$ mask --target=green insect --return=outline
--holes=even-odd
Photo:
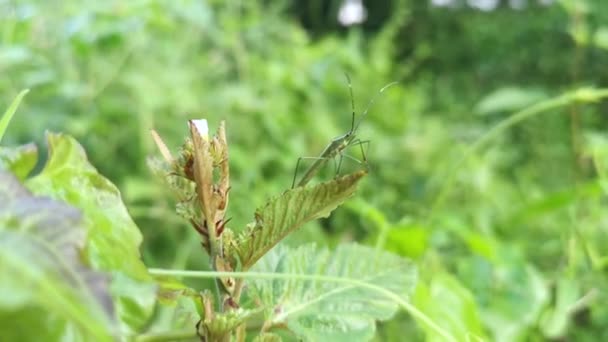
[[[362,141],[356,137],[356,133],[360,124],[379,95],[383,93],[387,89],[398,82],[392,82],[383,87],[372,99],[369,103],[367,108],[360,117],[358,121],[355,120],[355,109],[353,92],[350,78],[346,73],[351,98],[352,120],[351,129],[346,133],[333,139],[325,148],[318,157],[300,157],[297,162],[292,183],[292,188],[306,185],[330,159],[334,159],[338,155],[340,155],[340,160],[336,169],[338,173],[344,156],[342,152],[347,148],[358,144],[361,148],[361,152],[365,163],[366,159],[363,150],[363,144],[369,144],[369,141]],[[304,159],[311,159],[315,160],[305,172],[301,179],[296,183],[297,173],[300,163]]]

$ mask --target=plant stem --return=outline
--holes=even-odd
[[[209,258],[210,265],[210,269],[217,271],[216,258],[220,255],[216,231],[216,226],[214,220],[207,220],[208,226],[209,241],[210,253],[210,260]],[[215,292],[216,296],[217,308],[218,312],[223,312],[223,302],[222,298],[223,288],[220,278],[215,278]]]
[[[478,150],[489,141],[516,124],[536,115],[577,102],[589,103],[598,101],[604,98],[608,97],[608,89],[604,88],[599,89],[591,88],[581,88],[544,101],[543,101],[519,111],[497,124],[472,144],[467,147],[463,155],[449,168],[449,172],[443,185],[435,199],[427,216],[427,221],[431,221],[437,211],[442,205],[450,191],[453,187],[453,183],[457,174],[457,170]]]
[[[456,338],[439,326],[431,319],[413,305],[408,302],[398,295],[391,291],[376,285],[350,278],[344,278],[332,276],[320,275],[296,274],[256,272],[216,272],[200,271],[178,270],[154,269],[147,269],[151,275],[199,278],[210,278],[231,277],[245,279],[249,278],[262,279],[310,280],[322,281],[354,285],[369,289],[378,292],[391,299],[398,304],[412,316],[429,327],[438,334],[443,337],[445,341],[457,341]]]

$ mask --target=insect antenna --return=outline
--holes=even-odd
[[[351,79],[345,71],[345,75],[349,89],[351,101],[352,117],[351,130],[348,132],[351,133],[355,130],[355,107],[354,98]]]
[[[362,114],[357,122],[354,126],[353,131],[357,130],[360,124],[367,114],[377,99],[384,91],[393,86],[399,83],[400,82],[394,81],[393,81],[381,88],[369,102],[366,109],[365,110]],[[351,95],[352,93],[352,87],[351,89]],[[349,85],[350,87],[350,82]]]

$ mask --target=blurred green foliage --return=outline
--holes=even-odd
[[[350,97],[343,71],[351,75],[358,114],[382,86],[397,79],[401,83],[380,96],[361,125],[358,136],[371,141],[368,157],[372,171],[354,200],[327,220],[312,224],[289,240],[294,245],[310,240],[326,246],[345,240],[357,240],[413,258],[419,264],[422,281],[415,304],[455,336],[508,341],[558,339],[589,341],[608,340],[608,310],[606,306],[608,282],[608,215],[606,209],[608,141],[605,103],[572,103],[532,116],[493,138],[458,165],[466,148],[514,112],[582,86],[604,87],[608,80],[608,3],[602,0],[560,0],[545,7],[531,2],[523,11],[503,6],[488,13],[461,6],[441,8],[431,6],[428,1],[397,0],[369,5],[369,21],[361,27],[339,28],[334,19],[339,1],[151,1],[0,1],[0,108],[6,108],[22,89],[31,88],[3,139],[5,145],[42,140],[44,129],[72,133],[85,147],[92,163],[119,187],[144,237],[142,254],[148,267],[206,268],[196,235],[173,212],[167,191],[147,171],[146,157],[157,154],[148,130],[155,127],[171,147],[177,147],[187,134],[186,118],[206,118],[213,124],[225,118],[231,155],[232,185],[230,211],[232,229],[240,230],[251,220],[250,213],[266,199],[290,186],[297,157],[317,155],[332,138],[346,132],[351,126]],[[406,315],[381,326],[377,339],[424,339],[424,326],[416,327]]]

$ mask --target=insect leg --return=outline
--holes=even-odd
[[[297,175],[297,172],[299,168],[299,165],[301,161],[303,158],[301,157],[299,157],[297,161],[295,170],[294,171],[293,179],[291,188],[293,189],[294,188]]]
[[[294,171],[294,175],[292,183],[292,188],[296,187],[297,170],[298,171],[301,160],[314,160],[316,161],[313,165],[309,167],[302,179],[298,182],[298,186],[302,186],[306,184],[314,175],[318,169],[319,169],[323,166],[321,163],[322,161],[326,161],[329,159],[326,157],[299,157],[296,165],[296,169]],[[309,177],[306,179],[304,178]]]
[[[357,158],[345,153],[340,152],[340,164],[341,166],[343,158],[345,157],[356,162],[356,163],[363,164],[367,167],[367,152],[366,152],[369,148],[370,141],[369,140],[365,140],[355,139],[349,144],[349,148],[351,146],[357,145],[359,146],[361,150],[362,160],[357,159]],[[336,177],[339,173],[339,168],[336,174],[336,175]],[[367,145],[366,146],[364,150],[363,145]]]
[[[336,162],[335,157],[333,158],[335,167],[335,175],[337,176],[339,173],[342,163],[344,155],[342,152],[339,153],[340,157],[336,167]]]
[[[369,170],[369,166],[367,158],[368,151],[369,153],[370,140],[363,140],[365,141],[358,140],[358,143],[360,147],[363,161],[364,164],[366,169]],[[366,145],[365,150],[363,149],[363,145]]]
[[[367,153],[369,149],[370,140],[362,140],[357,138],[350,143],[348,147],[356,145],[360,147],[361,155],[363,160],[358,162],[366,162],[367,160]],[[366,145],[365,149],[364,150],[363,145]]]
[[[353,145],[359,145],[360,147],[362,158],[364,163],[367,163],[367,154],[369,150],[370,140],[362,140],[358,139],[353,142]],[[363,145],[366,145],[365,150],[363,149]]]

